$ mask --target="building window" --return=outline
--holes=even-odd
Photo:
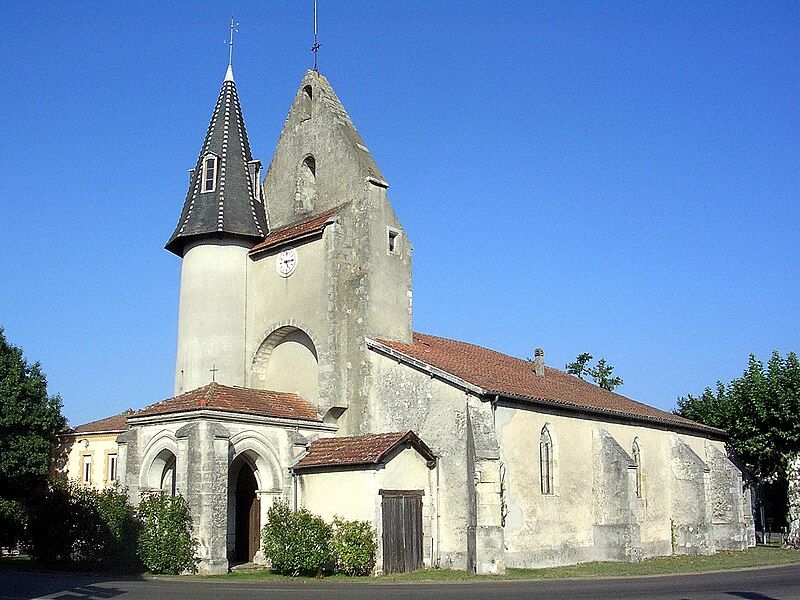
[[[388,249],[389,253],[394,254],[399,254],[400,250],[400,232],[396,230],[390,229],[388,231]]]
[[[108,482],[115,482],[117,479],[117,454],[109,454],[107,458],[107,476]]]
[[[202,185],[201,190],[203,193],[208,192],[212,192],[216,189],[217,166],[218,157],[210,155],[203,159],[202,172]]]
[[[82,480],[85,485],[91,485],[91,475],[92,459],[90,455],[84,455],[83,457],[82,476]]]
[[[546,425],[542,430],[540,438],[540,477],[541,493],[544,495],[553,495],[553,466],[554,458],[552,437]]]
[[[312,109],[313,91],[312,86],[308,85],[303,88],[303,92],[301,98],[301,103],[302,107],[303,117],[305,119],[311,118],[312,114]]]
[[[298,213],[305,213],[309,212],[313,209],[317,196],[316,167],[316,161],[312,155],[308,155],[299,166],[295,192],[295,211]]]
[[[634,462],[636,466],[636,478],[635,482],[636,496],[641,499],[642,495],[642,479],[641,456],[640,448],[637,440],[634,440],[632,448],[632,454]]]

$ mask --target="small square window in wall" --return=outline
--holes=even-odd
[[[400,232],[396,230],[390,229],[388,231],[388,252],[392,254],[400,254]]]

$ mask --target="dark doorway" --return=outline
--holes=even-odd
[[[240,468],[237,479],[235,493],[235,559],[240,562],[251,562],[259,548],[260,542],[260,502],[256,493],[258,486],[253,470],[246,461]]]
[[[420,569],[422,565],[422,545],[423,541],[422,520],[422,491],[414,490],[390,491],[381,489],[382,501],[383,548],[383,570],[384,574],[408,572]]]

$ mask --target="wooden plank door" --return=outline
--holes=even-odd
[[[384,574],[409,572],[421,568],[423,563],[422,556],[423,533],[422,528],[422,497],[420,492],[412,491],[405,493],[394,491],[383,494],[382,505],[383,539],[383,570]]]
[[[248,562],[252,562],[260,547],[260,499],[256,495],[252,501],[249,512],[249,529],[248,552]]]

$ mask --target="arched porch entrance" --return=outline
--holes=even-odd
[[[258,485],[253,468],[247,460],[242,460],[235,477],[233,505],[234,509],[234,538],[233,557],[236,562],[241,563],[252,562],[260,547],[260,501],[257,493]]]

